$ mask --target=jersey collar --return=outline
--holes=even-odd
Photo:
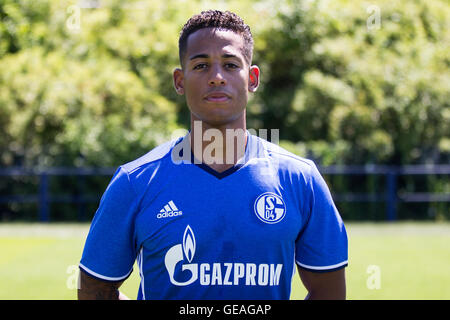
[[[216,171],[206,164],[195,159],[190,147],[188,150],[190,151],[190,160],[191,160],[189,164],[194,165],[206,172],[212,175],[218,179],[222,179],[229,176],[244,166],[254,155],[253,153],[256,149],[255,145],[256,141],[254,136],[250,134],[248,130],[246,130],[247,139],[244,156],[240,159],[238,161],[234,166],[222,172]],[[181,150],[180,157],[187,159],[183,155]],[[188,133],[182,140],[186,139],[189,135],[190,131]]]

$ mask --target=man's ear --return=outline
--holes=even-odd
[[[254,65],[249,68],[249,75],[248,90],[251,92],[255,92],[259,86],[260,80],[260,71],[258,66]]]
[[[173,72],[173,81],[176,92],[180,95],[183,95],[184,93],[184,74],[182,69],[178,68],[176,68]]]

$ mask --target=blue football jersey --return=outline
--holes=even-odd
[[[175,139],[157,147],[139,159],[119,167],[102,197],[89,231],[80,264],[81,270],[96,278],[112,281],[124,280],[129,276],[136,260],[141,278],[138,299],[290,299],[292,277],[297,265],[307,270],[319,272],[336,270],[347,265],[348,248],[346,230],[326,184],[312,161],[301,158],[248,132],[244,157],[233,167],[219,174],[206,165],[192,160],[190,149],[186,152],[186,137]]]

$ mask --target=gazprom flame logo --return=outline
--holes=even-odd
[[[196,246],[195,239],[193,232],[189,225],[188,225],[185,230],[183,237],[183,249],[185,256],[189,263],[192,262],[193,256],[194,258],[195,250]]]
[[[195,254],[196,244],[194,234],[190,226],[188,225],[185,230],[183,236],[183,243],[175,245],[168,250],[165,257],[165,265],[168,272],[171,283],[175,285],[181,286],[185,286],[190,284],[197,280],[198,276],[198,271],[197,264],[190,264],[193,259]],[[187,271],[191,272],[191,277],[186,281],[182,282],[178,282],[175,278],[175,271],[176,265],[180,262],[184,261],[185,257],[188,263],[189,264],[183,264],[181,268],[182,272]]]

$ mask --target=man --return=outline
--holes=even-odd
[[[345,299],[346,290],[344,268],[347,264],[347,238],[345,228],[324,181],[313,162],[296,156],[262,139],[250,134],[246,127],[246,107],[249,94],[258,89],[260,72],[257,66],[251,65],[253,42],[249,27],[236,15],[229,12],[207,11],[193,17],[185,24],[179,39],[180,69],[174,70],[174,85],[177,92],[185,96],[191,115],[191,131],[185,136],[161,145],[142,157],[119,168],[104,194],[91,226],[81,260],[79,299],[125,299],[118,289],[131,272],[136,258],[141,278],[138,299],[289,299],[296,264],[302,281],[308,291],[307,299]]]

